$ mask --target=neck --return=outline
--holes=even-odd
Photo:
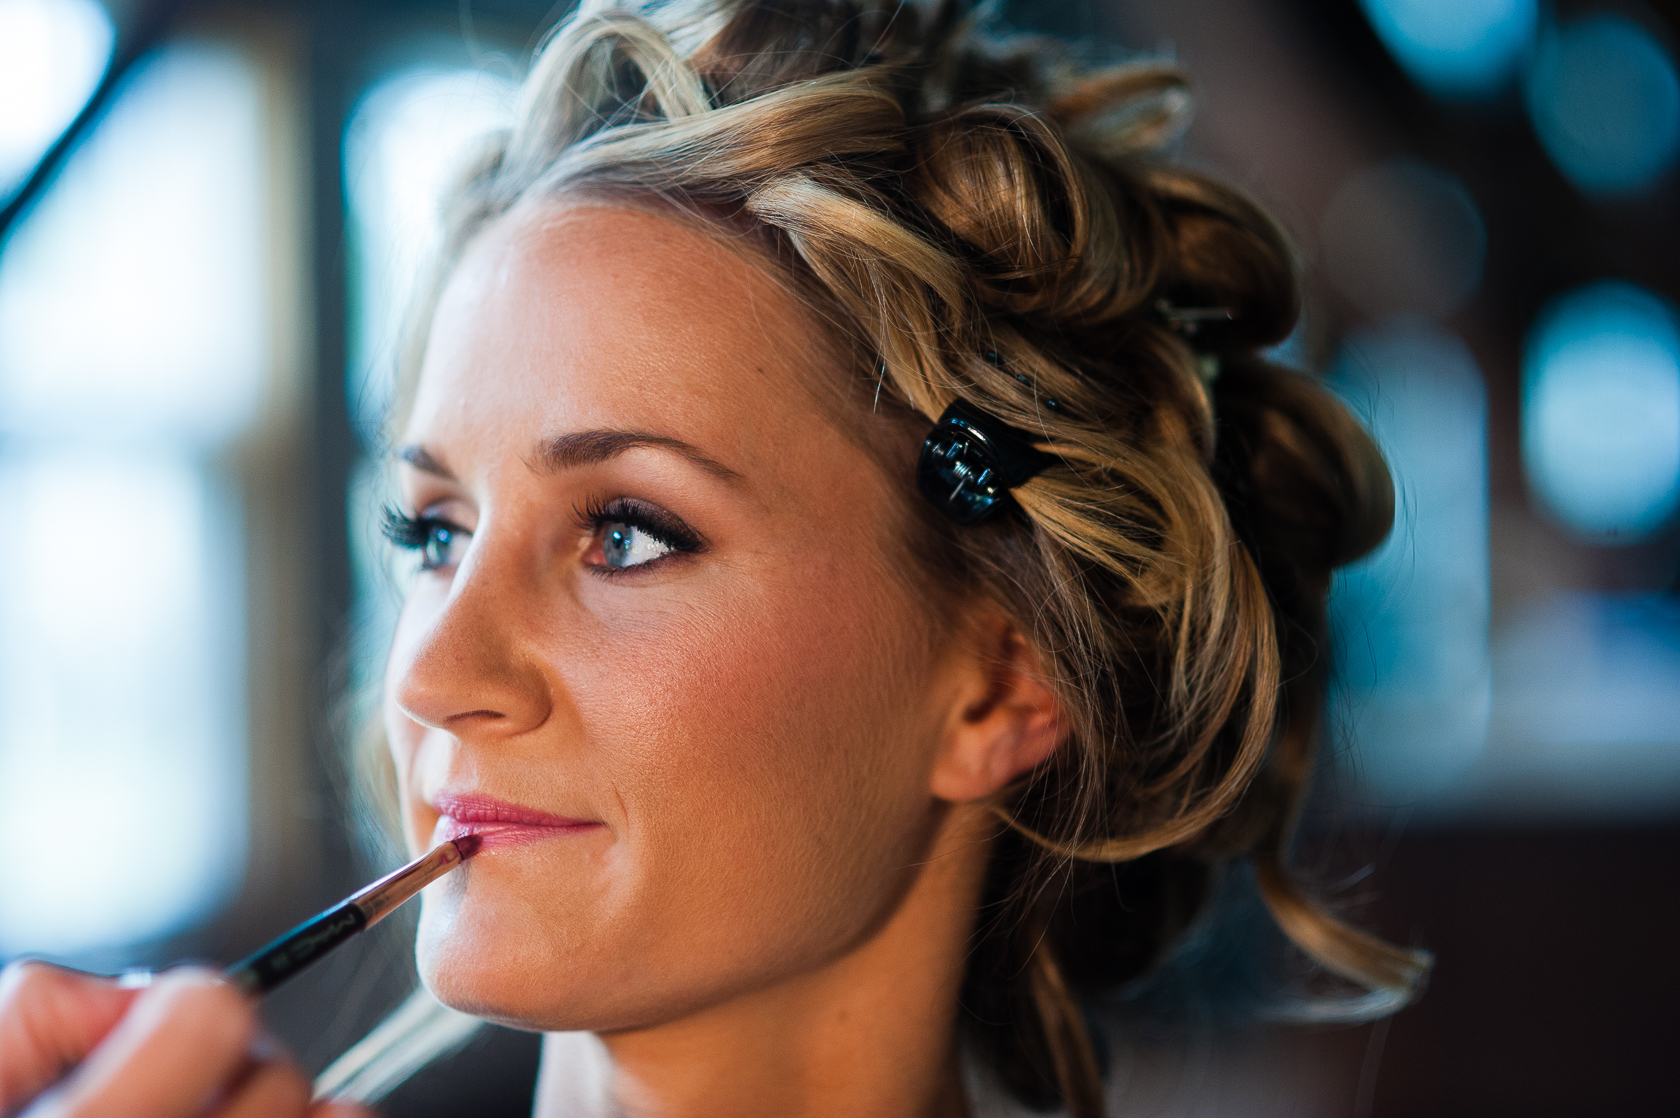
[[[967,1113],[955,1034],[960,986],[995,825],[977,805],[958,805],[948,812],[898,906],[870,936],[846,953],[811,972],[657,1026],[601,1035],[612,1065],[606,1089],[618,1111],[631,1118],[692,1118],[725,1113],[737,1118],[862,1118],[962,1118]],[[537,1093],[536,1118],[571,1115],[565,1071],[556,1066],[566,1042],[551,1036]]]

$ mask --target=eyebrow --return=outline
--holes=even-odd
[[[397,448],[393,453],[394,457],[423,472],[448,480],[455,481],[455,477],[451,471],[421,445],[406,445]]]
[[[572,432],[543,440],[535,450],[533,467],[544,472],[555,472],[603,463],[634,449],[653,448],[674,452],[721,481],[733,484],[743,479],[741,474],[706,456],[693,446],[679,439],[650,432],[603,429]]]
[[[697,448],[681,440],[651,432],[600,429],[567,433],[541,441],[532,456],[534,469],[549,473],[599,464],[637,448],[658,448],[676,453],[718,479],[732,484],[740,482],[742,475],[701,453]],[[394,450],[395,457],[421,471],[446,480],[456,480],[451,470],[421,445],[405,445]]]

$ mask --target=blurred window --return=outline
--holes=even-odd
[[[447,189],[488,133],[513,123],[512,82],[481,69],[415,66],[380,79],[363,95],[352,115],[344,138],[344,161],[353,252],[352,356],[347,390],[352,418],[366,443],[376,444],[387,407],[402,320],[440,245],[442,230],[439,208]]]
[[[245,56],[229,46],[179,42],[138,63],[102,121],[17,231],[0,262],[0,485],[8,495],[14,547],[0,557],[0,813],[11,835],[39,836],[27,858],[0,863],[0,956],[31,950],[63,954],[136,943],[200,923],[230,899],[243,873],[248,837],[242,524],[239,497],[224,465],[257,418],[269,353],[262,116],[257,76]]]
[[[346,389],[351,417],[370,455],[356,471],[349,500],[350,536],[356,591],[351,686],[362,695],[380,677],[398,602],[393,583],[386,570],[377,526],[379,509],[387,500],[381,429],[390,400],[402,323],[420,283],[426,282],[443,233],[440,206],[448,187],[492,131],[512,125],[514,84],[508,77],[478,67],[419,64],[398,69],[372,84],[354,109],[344,136],[344,161],[352,251],[351,360]]]
[[[92,0],[0,0],[0,107],[0,203],[9,198],[81,108],[102,77],[112,50],[113,30],[106,8]]]

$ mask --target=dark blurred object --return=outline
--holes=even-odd
[[[1667,827],[1448,829],[1408,833],[1376,878],[1377,924],[1396,937],[1427,943],[1437,954],[1437,967],[1423,1001],[1384,1026],[1365,1027],[1343,1041],[1341,1060],[1350,1071],[1365,1062],[1373,1028],[1387,1033],[1360,1118],[1581,1118],[1674,1113],[1674,1008],[1680,1001],[1680,895],[1674,869],[1680,862],[1680,828]]]
[[[378,1109],[388,1118],[523,1118],[531,1114],[542,1035],[492,1026],[482,1029],[461,1051],[428,1067],[399,1087]]]

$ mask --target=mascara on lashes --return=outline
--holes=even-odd
[[[706,549],[703,538],[679,518],[665,510],[642,500],[620,497],[607,502],[593,497],[581,508],[574,508],[579,528],[593,537],[609,525],[620,524],[638,529],[678,554],[694,554]],[[394,546],[411,551],[424,551],[433,541],[435,532],[441,531],[472,535],[467,530],[450,521],[436,517],[409,515],[393,505],[387,505],[382,511],[381,532]]]

